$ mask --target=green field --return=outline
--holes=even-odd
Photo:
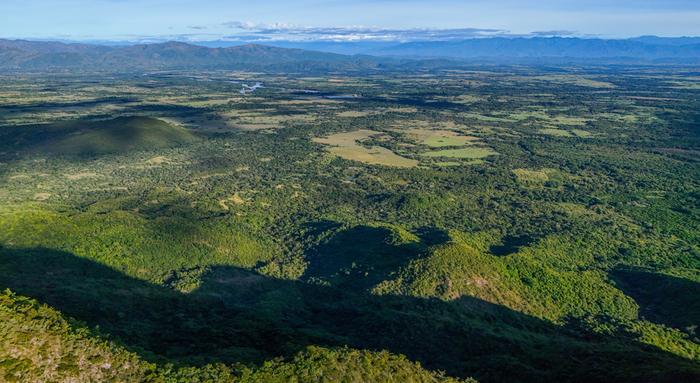
[[[320,143],[329,146],[329,152],[344,159],[361,162],[373,165],[380,165],[392,167],[413,167],[417,165],[417,161],[399,156],[390,150],[380,146],[364,146],[360,144],[361,141],[380,134],[379,132],[367,130],[359,130],[350,132],[334,134],[330,136],[322,138],[314,138],[314,142]]]
[[[460,146],[468,144],[471,140],[467,137],[461,136],[434,136],[425,140],[423,143],[428,146],[433,147],[438,147]]]
[[[479,159],[499,154],[489,148],[475,147],[466,147],[468,148],[452,149],[440,150],[428,152],[421,154],[426,157],[434,157],[457,158],[475,159]]]

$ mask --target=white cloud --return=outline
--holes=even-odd
[[[475,28],[432,29],[426,28],[394,29],[360,26],[338,27],[319,27],[299,26],[281,23],[268,24],[239,21],[232,21],[222,24],[240,33],[232,33],[228,38],[239,38],[267,40],[310,41],[421,41],[454,40],[507,34],[507,31],[497,29]]]

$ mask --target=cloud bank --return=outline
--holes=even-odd
[[[243,41],[322,41],[349,42],[372,41],[395,41],[399,42],[420,41],[444,41],[483,37],[490,37],[508,34],[508,31],[497,29],[475,28],[431,29],[424,28],[402,29],[391,29],[359,26],[351,27],[318,27],[298,26],[279,23],[267,24],[237,21],[232,21],[222,24],[234,32],[225,38],[230,39],[239,39]]]

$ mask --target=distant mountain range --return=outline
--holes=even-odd
[[[342,54],[362,54],[369,55],[420,58],[487,59],[504,62],[509,61],[521,61],[525,59],[568,59],[572,61],[583,59],[602,59],[621,61],[639,60],[652,61],[661,60],[686,62],[700,58],[700,37],[667,38],[652,36],[644,36],[630,39],[611,40],[555,37],[517,38],[496,37],[460,40],[456,41],[429,41],[398,43],[392,42],[274,42],[275,46],[321,51]],[[216,46],[227,42],[212,42],[203,43],[209,46]]]
[[[504,63],[527,62],[575,62],[579,61],[657,63],[700,63],[700,37],[665,38],[653,36],[643,36],[638,38],[617,40],[552,37],[517,38],[503,37],[484,38],[453,41],[432,41],[399,43],[391,42],[273,42],[277,46],[213,41],[194,44],[175,42],[148,44],[109,45],[13,40],[0,40],[0,70],[33,70],[76,69],[115,70],[168,69],[221,69],[299,71],[324,70],[363,70],[405,65],[416,66],[416,61],[407,65],[408,60],[430,59],[430,65],[435,65],[434,59],[448,59],[440,65],[459,65],[465,62],[480,62],[484,61]]]
[[[86,44],[70,44],[59,42],[46,42],[15,40],[0,40],[0,69],[13,70],[89,69],[98,70],[180,69],[215,69],[219,68],[249,70],[287,70],[292,71],[369,69],[377,66],[386,59],[378,59],[366,56],[351,56],[329,53],[250,44],[221,48],[212,48],[178,42],[173,42],[119,46],[110,46]]]
[[[412,42],[379,48],[370,53],[381,55],[417,57],[444,57],[465,59],[478,58],[496,58],[507,59],[530,58],[612,59],[630,59],[653,60],[675,59],[683,60],[700,58],[700,39],[692,39],[682,40],[646,37],[635,39],[617,40],[551,37],[549,38],[486,38],[444,42]],[[684,40],[690,44],[683,44]]]

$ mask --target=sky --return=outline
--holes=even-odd
[[[198,41],[218,40],[249,41],[293,40],[298,41],[402,41],[443,40],[493,36],[548,36],[553,35],[610,38],[620,38],[644,35],[673,36],[700,36],[700,0],[472,0],[345,0],[249,0],[245,1],[202,0],[0,0],[0,38],[137,41],[163,40]]]

